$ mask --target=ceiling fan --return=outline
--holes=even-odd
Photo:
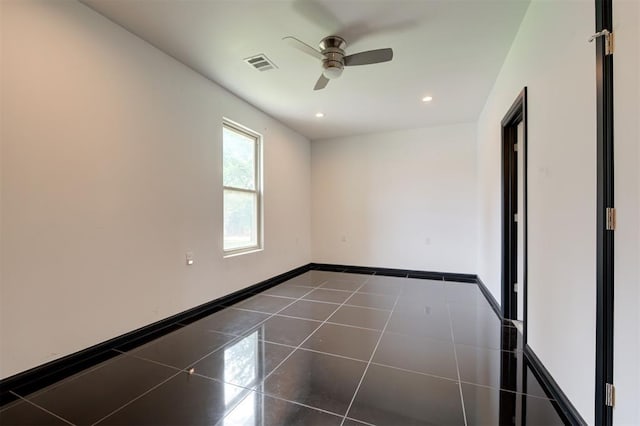
[[[314,86],[314,90],[320,90],[326,87],[330,79],[338,78],[342,73],[345,66],[367,65],[391,61],[393,57],[393,49],[387,48],[365,51],[345,56],[346,41],[342,38],[338,36],[330,36],[323,38],[319,44],[321,51],[309,45],[292,36],[287,36],[282,39],[293,47],[322,61],[323,71],[321,75]]]

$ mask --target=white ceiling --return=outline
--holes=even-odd
[[[312,140],[406,128],[412,128],[475,121],[502,65],[528,4],[526,0],[340,0],[81,0],[86,4],[149,42]],[[281,38],[292,35],[314,46],[326,35],[341,35],[347,42],[346,54],[372,49],[390,47],[394,49],[394,60],[388,63],[347,68],[339,79],[331,81],[325,90],[313,92],[313,87],[321,71],[320,62],[287,45]],[[242,59],[265,53],[279,68],[261,73],[246,64]],[[427,94],[435,99],[427,105],[420,100]],[[321,120],[314,116],[319,110],[326,114]]]

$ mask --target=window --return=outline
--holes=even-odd
[[[234,254],[261,248],[261,227],[260,154],[260,136],[250,131],[229,123],[225,122],[223,126],[223,142],[224,230],[224,254]]]

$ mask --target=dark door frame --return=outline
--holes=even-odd
[[[613,384],[613,362],[614,346],[613,342],[614,302],[614,230],[607,230],[607,208],[614,208],[614,169],[613,146],[614,141],[613,126],[613,56],[605,53],[605,37],[598,37],[596,48],[597,137],[597,222],[596,275],[597,296],[596,301],[596,335],[595,424],[606,426],[612,424],[613,408],[606,403],[606,384]],[[595,0],[596,14],[595,31],[613,30],[612,7],[612,0]]]
[[[523,211],[518,219],[523,221],[523,283],[518,283],[524,298],[523,311],[524,330],[523,335],[525,344],[527,340],[527,222],[528,218],[527,207],[527,88],[524,87],[511,106],[501,122],[501,131],[502,169],[501,186],[502,208],[501,216],[502,228],[502,247],[501,266],[502,296],[501,303],[503,318],[508,319],[517,319],[517,295],[512,285],[517,277],[517,224],[513,217],[517,210],[517,154],[513,147],[517,140],[517,125],[523,122],[523,139],[519,148],[523,154]]]

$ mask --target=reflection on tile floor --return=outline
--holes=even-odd
[[[116,357],[34,393],[13,392],[21,398],[0,408],[0,425],[255,425],[446,425],[562,425],[556,410],[524,363],[521,336],[516,328],[499,320],[474,284],[320,271],[313,270],[177,330],[135,349],[115,351]]]

